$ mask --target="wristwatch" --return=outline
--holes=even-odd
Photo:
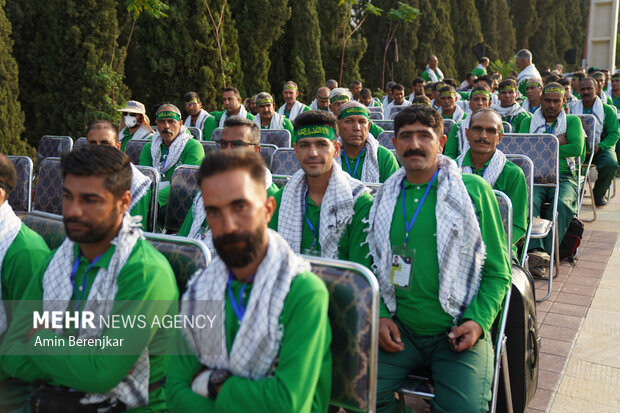
[[[232,374],[228,370],[218,369],[212,371],[209,378],[208,387],[208,393],[210,399],[215,400],[217,393],[217,387],[223,384]]]

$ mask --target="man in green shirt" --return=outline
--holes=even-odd
[[[253,120],[254,116],[250,113],[247,112],[246,108],[242,105],[242,101],[240,93],[238,89],[234,87],[227,87],[223,89],[223,95],[222,95],[224,111],[209,113],[213,116],[213,120],[208,122],[208,123],[205,127],[205,132],[206,136],[202,136],[204,140],[211,140],[212,133],[215,128],[223,128],[226,120],[231,117],[236,116]]]
[[[359,98],[359,102],[366,106],[367,107],[382,107],[381,102],[377,99],[373,97],[372,92],[369,88],[363,88],[360,93]]]
[[[620,120],[620,115],[617,113],[620,113],[620,72],[617,72],[612,75],[611,80],[611,91],[608,98],[607,104],[615,107],[616,109],[617,116]],[[620,159],[620,145],[616,145],[615,150],[616,155],[617,159]]]
[[[461,121],[453,125],[448,135],[443,154],[451,158],[455,159],[463,153],[470,147],[466,135],[466,131],[469,126],[470,117],[468,116]],[[471,91],[470,95],[469,106],[472,113],[480,109],[489,107],[491,102],[491,94],[486,88],[478,86]]]
[[[524,118],[531,116],[528,112],[523,109],[523,107],[516,102],[517,92],[517,86],[515,81],[511,79],[507,79],[499,83],[499,104],[492,104],[491,108],[497,112],[501,117],[503,121],[510,123],[513,131],[518,131],[521,123]]]
[[[316,110],[329,111],[329,98],[330,88],[323,86],[325,87],[320,87],[317,91],[316,96],[310,106],[310,110]]]
[[[31,275],[36,272],[49,253],[49,249],[42,237],[27,227],[15,214],[7,200],[10,193],[16,186],[16,171],[12,162],[4,155],[0,153],[0,299],[0,343],[2,343],[6,331],[12,320],[11,301],[22,300]],[[31,391],[30,385],[23,381],[10,377],[2,368],[2,358],[0,355],[0,411],[7,412],[16,411],[27,402]]]
[[[265,92],[262,92],[257,95],[256,106],[257,104],[258,114],[254,118],[254,122],[262,129],[285,129],[289,131],[292,138],[294,133],[293,126],[290,120],[278,113],[274,109],[274,101],[271,95]]]
[[[426,68],[421,77],[427,82],[439,82],[443,80],[444,76],[442,72],[438,66],[438,58],[434,55],[430,55],[428,59]]]
[[[35,301],[22,301],[7,335],[4,367],[9,374],[26,381],[43,380],[45,384],[35,389],[29,401],[33,411],[71,412],[120,411],[127,409],[134,411],[166,411],[166,397],[161,385],[167,370],[167,353],[175,330],[160,328],[145,321],[176,314],[178,292],[173,272],[166,259],[144,240],[136,220],[126,213],[131,201],[130,187],[132,176],[129,158],[114,147],[85,145],[63,156],[62,161],[63,185],[63,217],[67,238],[31,277],[22,299]],[[53,311],[66,311],[62,329],[33,321],[33,310],[44,316]],[[131,329],[100,321],[131,317],[135,318],[144,316],[145,326]],[[72,340],[86,340],[80,345],[70,345]],[[78,322],[90,314],[92,322]],[[96,340],[104,340],[112,346],[99,344]]]
[[[448,85],[441,88],[439,92],[439,102],[440,106],[439,111],[443,118],[444,119],[450,119],[457,123],[463,120],[467,115],[463,110],[460,105],[457,104],[457,93],[454,87]]]
[[[185,120],[184,125],[187,127],[195,127],[201,130],[203,140],[209,140],[213,129],[217,126],[213,116],[202,108],[202,103],[200,97],[197,92],[190,91],[185,94],[183,98],[185,103],[185,110],[189,116]]]
[[[292,81],[287,81],[284,85],[282,94],[285,102],[279,109],[278,112],[280,115],[284,116],[292,122],[294,122],[295,118],[301,113],[310,110],[310,108],[297,100],[297,98],[299,95],[298,87],[296,83]]]
[[[531,78],[526,82],[525,87],[525,94],[527,98],[523,101],[522,106],[524,110],[532,114],[540,108],[542,96],[542,91],[543,83],[541,79],[537,78]]]
[[[122,128],[119,139],[121,145],[119,149],[124,152],[127,144],[132,139],[151,139],[154,133],[149,124],[150,121],[146,115],[144,104],[140,102],[131,100],[127,102],[126,108],[116,110],[122,114],[121,124]]]
[[[281,236],[266,227],[276,207],[273,197],[268,197],[264,188],[264,164],[258,153],[248,150],[209,152],[197,175],[211,232],[207,243],[213,244],[215,251],[210,265],[191,279],[181,305],[181,314],[188,316],[206,313],[202,309],[214,307],[207,300],[214,300],[215,310],[209,312],[217,317],[212,328],[185,328],[185,335],[178,334],[175,355],[171,360],[166,385],[170,412],[327,412],[331,387],[332,363],[330,350],[331,332],[328,316],[328,292],[323,282],[310,271],[310,265],[292,251]]]
[[[331,91],[329,96],[330,102],[329,107],[331,112],[334,116],[338,116],[340,106],[352,100],[352,95],[348,89],[342,88],[336,88]],[[378,137],[379,134],[385,130],[370,120],[369,125],[369,131],[374,137]]]
[[[399,168],[397,160],[391,151],[381,145],[369,132],[369,111],[359,102],[348,102],[340,106],[338,116],[338,129],[340,134],[341,150],[341,156],[334,159],[341,165],[343,170],[354,178],[366,183],[382,183]]]
[[[493,339],[490,331],[511,281],[508,247],[496,199],[490,186],[478,175],[460,174],[454,161],[440,154],[445,141],[442,118],[437,111],[422,105],[415,105],[400,112],[395,119],[394,145],[404,167],[387,180],[378,192],[370,214],[369,242],[381,291],[377,401],[377,412],[410,411],[403,407],[399,410],[393,393],[405,382],[410,371],[420,365],[427,365],[432,369],[435,396],[430,402],[432,411],[486,411],[491,395],[491,384],[493,373]]]
[[[605,195],[609,189],[618,169],[618,163],[615,151],[616,144],[620,136],[618,119],[616,112],[613,107],[603,102],[596,94],[596,81],[591,78],[587,77],[579,81],[581,100],[572,105],[568,112],[571,114],[591,114],[595,116],[597,128],[595,142],[593,162],[596,166],[598,174],[593,191],[594,202],[597,207],[602,207],[606,205]]]
[[[409,101],[405,99],[405,87],[401,84],[395,84],[392,88],[392,101],[384,109],[384,119],[390,119],[392,112],[392,108],[403,106],[408,106],[412,104]]]
[[[221,150],[232,150],[242,148],[250,148],[259,154],[261,150],[260,143],[260,130],[256,124],[248,119],[236,116],[227,119],[224,125],[221,138],[219,142]],[[178,235],[192,238],[205,239],[208,226],[204,209],[201,192],[199,190],[194,199],[193,204],[180,229]],[[265,165],[265,186],[268,196],[274,196],[279,188],[273,183],[271,173]]]
[[[141,226],[143,230],[146,230],[150,206],[151,194],[151,179],[147,177],[131,164],[132,172],[132,182],[130,191],[132,196],[132,200],[129,209],[130,216],[142,216]],[[88,144],[99,145],[105,145],[115,147],[119,149],[121,144],[118,140],[118,130],[115,125],[106,120],[97,120],[90,124],[87,130],[86,135]]]
[[[502,121],[498,113],[490,108],[484,108],[474,112],[471,116],[469,127],[466,132],[470,148],[456,159],[457,164],[464,173],[471,173],[482,177],[494,189],[504,193],[511,199],[513,216],[512,236],[514,254],[516,258],[516,251],[514,245],[525,235],[528,223],[528,193],[524,173],[518,166],[506,159],[505,155],[496,148],[503,136]]]
[[[158,201],[160,208],[167,205],[170,191],[170,181],[176,167],[182,164],[199,165],[204,157],[204,150],[200,142],[193,138],[183,123],[179,109],[174,104],[163,104],[158,109],[156,114],[158,131],[149,143],[144,146],[140,155],[140,165],[153,166],[161,175],[161,179],[158,197]]]
[[[349,89],[353,96],[353,100],[358,101],[359,101],[360,96],[359,96],[362,89],[363,89],[362,82],[358,80],[355,80],[350,83]]]
[[[585,156],[585,139],[581,121],[576,116],[566,115],[563,109],[564,96],[565,90],[557,83],[553,82],[546,85],[542,92],[541,110],[535,112],[533,116],[524,120],[521,124],[519,133],[528,133],[532,134],[545,133],[555,134],[559,141],[559,177],[557,223],[558,242],[562,241],[571,220],[577,212],[578,188],[576,165],[576,158]],[[534,239],[530,241],[528,254],[530,270],[535,277],[544,278],[550,262],[549,253],[553,247],[551,243],[551,232],[544,240]],[[541,216],[541,205],[545,202],[553,202],[555,189],[537,186],[534,189],[532,216]]]
[[[479,61],[479,63],[473,71],[472,70],[472,75],[478,77],[482,76],[487,75],[487,69],[490,63],[490,61],[488,57],[482,57]]]
[[[337,119],[332,114],[318,111],[310,111],[299,116],[295,123],[295,131],[296,141],[293,148],[302,168],[290,178],[285,186],[276,193],[275,197],[277,205],[276,210],[269,224],[270,228],[278,231],[289,244],[294,252],[309,255],[314,255],[357,262],[369,268],[372,263],[366,242],[368,215],[372,202],[372,197],[364,184],[343,171],[339,164],[333,160],[340,155],[340,143],[336,140],[337,132]]]

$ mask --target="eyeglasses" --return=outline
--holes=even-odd
[[[480,126],[472,126],[469,130],[477,134],[481,134],[484,131],[487,135],[492,136],[496,135],[499,133],[497,129],[493,127],[484,128]]]
[[[244,147],[252,146],[256,146],[259,144],[255,144],[247,142],[240,140],[229,141],[225,140],[220,140],[216,142],[219,144],[220,148],[226,148],[229,146],[233,148]]]
[[[137,116],[137,113],[124,112],[123,111],[122,116],[129,116],[133,117]]]

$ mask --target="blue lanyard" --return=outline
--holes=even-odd
[[[488,165],[485,165],[482,171],[480,176],[483,177],[484,177],[484,175]]]
[[[615,107],[620,108],[620,97],[616,98],[612,93],[611,97]]]
[[[79,265],[80,260],[82,256],[81,251],[78,251],[78,256],[74,262],[70,278],[72,286],[77,298],[77,302],[76,304],[75,311],[79,311],[80,303],[84,298],[86,292],[87,274],[103,255],[103,253],[97,257],[90,263],[85,272],[83,278],[81,290],[81,296],[79,296],[77,291],[75,291],[76,287],[75,282],[75,278]]]
[[[243,283],[241,288],[238,303],[232,289],[232,281],[234,277],[233,273],[229,269],[229,277],[227,285],[227,289],[233,310],[239,321],[242,321],[246,310],[244,303],[244,293],[246,285],[254,279],[255,274],[250,277],[247,281]]]
[[[315,228],[307,216],[308,196],[308,192],[306,192],[305,198],[305,202],[304,217],[314,236],[314,238],[313,242],[311,246],[311,251],[313,251],[316,244],[316,242],[318,238],[318,230],[320,227],[320,215],[317,223],[316,230],[315,229]]]
[[[536,110],[540,108],[540,105],[536,106],[530,106],[530,113],[532,113],[533,114]]]
[[[162,171],[164,170],[166,163],[169,150],[169,148],[166,148],[166,150],[164,156],[162,167]],[[163,171],[162,174],[163,176]]]
[[[402,211],[405,222],[405,226],[406,232],[405,239],[403,245],[405,248],[408,241],[409,233],[412,228],[423,205],[430,191],[432,185],[438,174],[439,167],[434,174],[432,178],[428,184],[427,188],[410,222],[407,224],[406,215],[406,206],[405,183],[405,178],[403,178],[402,185]]]
[[[593,106],[590,108],[589,109],[584,106],[583,108],[584,112],[584,114],[592,114]]]
[[[351,168],[350,166],[348,157],[344,151],[343,149],[343,151],[348,170],[351,177],[355,177],[358,167],[360,160],[366,149],[366,147],[364,147],[360,154],[357,156],[357,160],[355,166],[355,168],[353,172],[351,172]]]
[[[550,125],[545,124],[545,132],[549,134],[552,134],[553,132],[554,126],[553,122],[552,125],[548,126]]]

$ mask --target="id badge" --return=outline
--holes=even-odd
[[[400,289],[409,290],[411,286],[411,282],[413,275],[413,268],[415,260],[415,250],[408,248],[403,249],[402,246],[397,247],[393,246],[392,251],[392,261],[390,279],[391,284]]]

